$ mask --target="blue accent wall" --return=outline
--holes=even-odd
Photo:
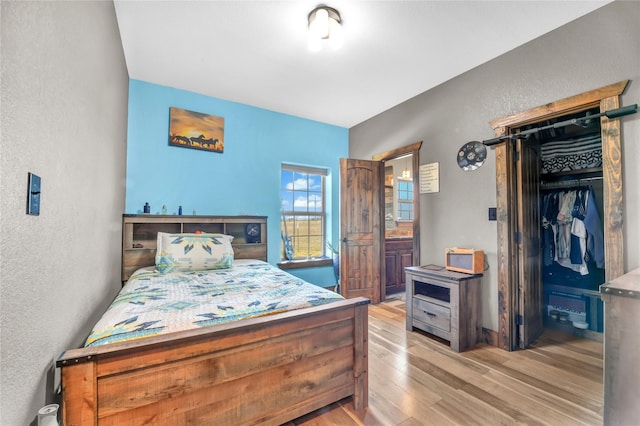
[[[199,215],[253,215],[268,216],[268,261],[273,264],[280,262],[280,168],[282,163],[287,163],[327,168],[330,172],[327,181],[327,202],[328,222],[332,241],[337,241],[339,233],[339,158],[348,156],[348,129],[224,100],[132,79],[129,85],[129,98],[126,185],[126,214],[142,213],[145,202],[150,204],[152,214],[159,214],[164,204],[169,214],[177,214],[179,205],[186,216],[195,212]],[[172,146],[168,144],[170,106],[197,112],[224,117],[224,153],[217,153]],[[331,266],[291,271],[308,281],[321,286],[335,285],[335,280]]]

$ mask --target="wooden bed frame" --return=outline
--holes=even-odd
[[[162,424],[171,425],[196,424],[281,424],[349,396],[353,396],[354,409],[359,411],[368,406],[368,298],[355,298],[315,307],[120,343],[68,350],[59,357],[56,365],[61,369],[62,387],[62,419],[65,426]]]

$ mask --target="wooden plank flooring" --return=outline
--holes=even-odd
[[[405,327],[405,303],[400,297],[369,307],[369,407],[361,413],[354,412],[351,397],[295,420],[287,425],[389,425],[408,426],[431,425],[602,425],[603,391],[602,373],[603,359],[602,343],[582,339],[549,329],[526,350],[510,352],[483,344],[460,354],[451,351],[447,342],[420,332],[406,332]]]

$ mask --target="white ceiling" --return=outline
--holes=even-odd
[[[320,2],[305,0],[271,1],[132,1],[114,0],[115,7],[130,78],[190,91],[214,97],[349,128],[396,105],[610,2],[606,1],[399,1],[334,0],[326,4],[339,10],[343,21],[344,45],[339,51],[308,52],[306,45],[307,14]]]

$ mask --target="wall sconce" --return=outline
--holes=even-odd
[[[326,6],[321,5],[312,10],[308,16],[308,47],[310,51],[320,51],[325,44],[334,49],[338,49],[343,43],[341,24],[342,25],[340,14],[336,9]]]

